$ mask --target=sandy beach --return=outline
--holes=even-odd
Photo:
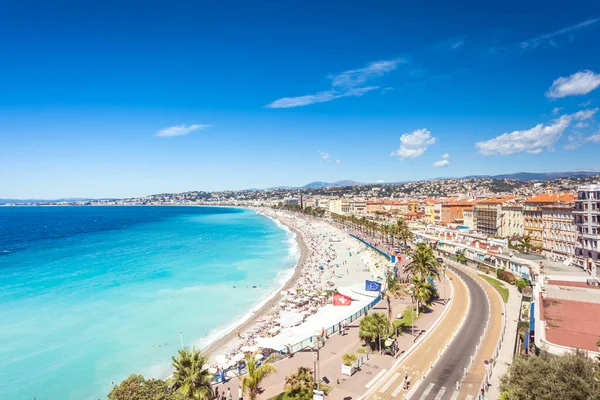
[[[353,295],[356,301],[352,309],[362,307],[373,300],[372,294],[361,293],[365,279],[382,279],[385,268],[385,259],[339,229],[323,221],[287,212],[261,208],[258,212],[283,224],[294,233],[300,250],[298,262],[293,274],[283,287],[245,321],[217,340],[213,342],[204,350],[212,366],[219,368],[227,363],[224,359],[231,361],[250,348],[258,349],[260,343],[279,343],[273,347],[280,346],[284,337],[297,335],[310,337],[315,329],[323,324],[332,325],[331,318],[343,319],[350,310],[343,307],[332,307],[330,298],[325,298],[324,291],[336,289],[345,294]],[[299,311],[305,320],[296,327],[279,327],[279,314],[287,297],[291,301],[285,309],[292,312]],[[296,306],[292,300],[299,298],[303,301]]]

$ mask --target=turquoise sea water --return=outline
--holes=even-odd
[[[186,345],[201,346],[247,315],[249,311],[276,290],[291,273],[297,257],[297,250],[292,236],[267,218],[247,210],[201,207],[0,207],[0,399],[105,399],[112,386],[132,373],[164,378],[170,374],[170,358],[180,348],[180,331]]]

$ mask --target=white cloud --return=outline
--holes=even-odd
[[[449,165],[450,161],[448,159],[444,159],[439,161],[438,161],[433,164],[433,166],[437,168],[441,167],[445,167],[445,166]]]
[[[600,143],[600,131],[595,134],[584,139],[588,142]]]
[[[548,44],[552,46],[556,46],[557,44],[553,38],[557,39],[559,37],[568,33],[571,33],[589,26],[594,24],[600,20],[600,18],[595,18],[564,28],[558,30],[547,34],[537,36],[528,40],[524,41],[520,43],[521,48],[526,50],[535,48],[539,46],[544,44]]]
[[[444,159],[449,159],[450,155],[449,157],[449,153],[445,153],[442,157]]]
[[[359,86],[363,84],[367,81],[373,78],[382,76],[396,69],[399,63],[404,63],[405,61],[401,59],[395,59],[393,60],[383,60],[370,63],[367,67],[359,69],[345,71],[339,74],[330,76],[332,86],[335,87],[349,88]]]
[[[379,86],[368,86],[366,87],[353,88],[344,92],[340,92],[336,90],[331,90],[314,94],[295,97],[288,97],[279,99],[266,106],[268,108],[290,108],[309,105],[317,103],[328,102],[339,98],[352,96],[355,97],[359,97],[368,92],[379,88]]]
[[[386,181],[382,180],[377,180],[376,183],[383,183]]]
[[[588,70],[577,72],[567,77],[561,77],[555,80],[550,88],[546,93],[547,98],[560,98],[573,95],[584,95],[592,91],[600,86],[600,75]]]
[[[162,129],[156,132],[156,136],[161,137],[169,137],[182,136],[198,130],[205,130],[212,125],[193,124],[188,126],[184,125],[177,125]]]
[[[320,156],[322,160],[326,162],[330,162],[330,154],[326,152],[323,152],[319,151]]]
[[[398,156],[402,159],[409,158],[414,158],[422,155],[426,150],[428,146],[433,144],[436,142],[436,138],[431,136],[431,132],[426,129],[419,129],[407,134],[403,134],[400,139],[401,144],[398,150],[390,154],[393,156]]]
[[[580,122],[576,124],[575,127],[581,129],[586,128],[590,125],[588,124],[590,123]]]
[[[580,104],[580,106],[585,107],[587,107],[591,105],[591,100],[587,100],[589,101],[586,101]]]
[[[362,86],[370,79],[382,76],[396,69],[398,64],[406,61],[400,59],[373,62],[364,68],[345,71],[339,74],[329,76],[331,83],[331,89],[313,94],[293,97],[285,97],[274,101],[266,106],[268,108],[291,108],[332,101],[344,97],[359,97],[368,92],[380,88],[380,86]],[[382,90],[382,93],[394,89],[390,87],[387,87]]]
[[[475,143],[481,155],[508,155],[521,152],[526,152],[532,154],[536,154],[540,153],[544,150],[552,150],[555,143],[562,135],[573,121],[580,121],[592,118],[599,108],[594,109],[582,110],[572,114],[566,114],[552,121],[549,125],[539,124],[527,130],[519,130],[503,134],[492,139]]]
[[[337,159],[339,160],[335,160],[336,164],[341,164],[341,160]]]
[[[556,115],[565,107],[556,107],[554,108],[553,108],[552,112],[555,116]]]

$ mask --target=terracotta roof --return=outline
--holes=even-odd
[[[479,201],[478,204],[501,204],[507,201],[516,198],[512,196],[508,196],[510,197],[500,198],[491,198]]]
[[[575,195],[568,193],[564,194],[543,194],[535,196],[525,200],[526,203],[559,203],[557,202],[567,203],[571,202],[575,200]]]

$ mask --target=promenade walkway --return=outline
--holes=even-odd
[[[359,353],[359,349],[366,349],[358,335],[361,318],[349,324],[347,334],[342,336],[337,333],[327,339],[324,346],[319,350],[319,363],[318,372],[321,382],[331,386],[332,390],[328,394],[328,398],[350,400],[359,398],[381,378],[385,373],[391,369],[399,358],[426,332],[431,329],[442,313],[449,299],[442,298],[431,305],[415,322],[412,328],[407,329],[398,339],[399,351],[396,358],[376,352],[368,355]],[[275,396],[283,391],[285,377],[297,371],[298,367],[303,366],[313,369],[314,363],[314,352],[309,349],[295,353],[291,358],[284,359],[274,364],[278,372],[266,378],[262,386],[264,390],[259,399],[268,399]],[[364,363],[356,373],[350,377],[341,374],[342,356],[347,353],[353,353],[359,358],[363,359]],[[394,316],[399,314],[412,304],[409,296],[402,298],[392,299],[391,303]],[[236,395],[239,384],[239,378],[235,378],[225,383],[217,385],[219,392],[229,389]],[[448,282],[443,279],[439,283],[439,294],[450,296],[451,290]],[[382,301],[369,312],[387,312],[386,302]],[[414,369],[414,374],[425,369],[428,365],[424,365]],[[437,352],[427,348],[426,352],[437,356]],[[458,313],[453,315],[458,319],[462,318]],[[453,305],[461,302],[452,302]],[[415,363],[419,357],[415,357]]]
[[[438,327],[431,332],[408,356],[400,361],[369,390],[364,398],[375,400],[379,399],[404,398],[406,392],[403,388],[404,376],[408,373],[412,386],[417,385],[440,357],[441,352],[445,349],[455,333],[459,328],[463,319],[467,313],[469,306],[469,295],[466,285],[460,280],[456,274],[448,270],[447,274],[453,289],[453,297],[448,310],[439,323]]]

